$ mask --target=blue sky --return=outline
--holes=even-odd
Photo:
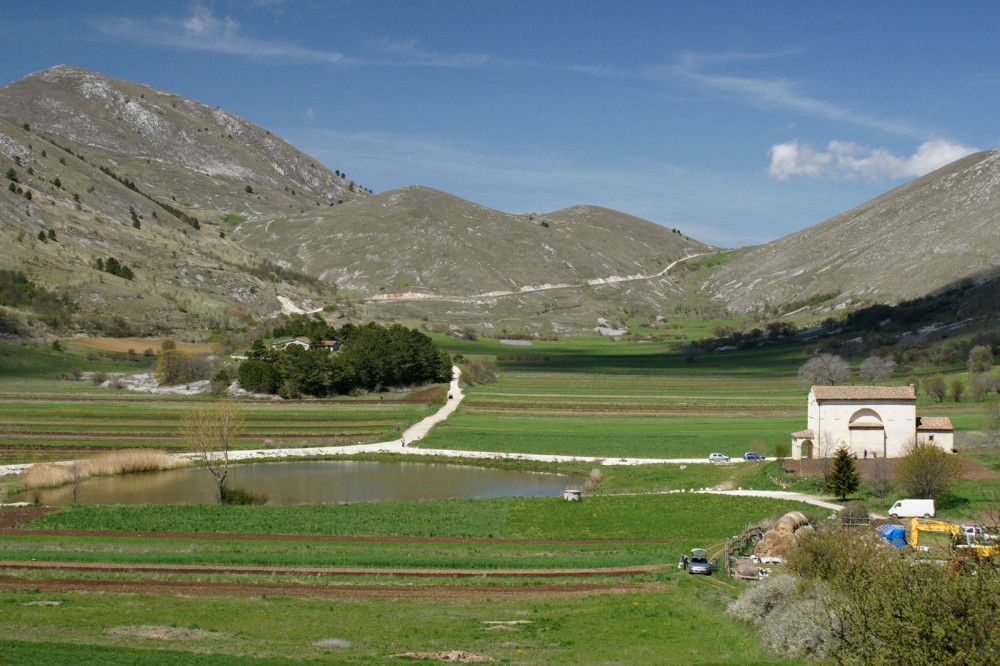
[[[259,124],[375,192],[418,183],[508,212],[546,212],[577,204],[601,205],[661,223],[703,241],[731,247],[760,243],[809,227],[973,151],[1000,146],[996,109],[1000,108],[1000,3],[880,2],[659,2],[286,0],[170,2],[23,2],[0,22],[0,85],[57,64],[69,64],[168,90],[226,110]]]

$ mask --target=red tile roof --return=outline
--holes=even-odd
[[[812,392],[817,401],[834,400],[870,401],[883,400],[908,400],[915,401],[916,397],[914,388],[909,386],[812,386]]]
[[[936,431],[953,431],[954,429],[949,417],[918,417],[917,431],[924,431],[932,430]]]

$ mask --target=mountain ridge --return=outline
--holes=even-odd
[[[975,153],[889,191],[842,214],[767,244],[741,250],[703,285],[703,290],[736,312],[751,312],[823,296],[832,304],[896,303],[935,292],[963,279],[986,280],[1000,263],[1000,150]]]

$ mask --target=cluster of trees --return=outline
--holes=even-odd
[[[216,377],[220,370],[225,374],[225,370],[220,368],[217,359],[205,354],[191,354],[178,349],[174,340],[166,339],[161,342],[161,351],[159,356],[155,373],[158,382],[162,385],[170,386],[184,384]]]
[[[128,280],[135,280],[135,274],[133,270],[127,265],[114,257],[108,257],[106,260],[99,257],[95,262],[95,266],[97,270],[109,273]]]
[[[319,397],[365,391],[380,391],[392,387],[446,381],[451,377],[451,359],[447,352],[438,348],[429,337],[419,331],[395,324],[387,328],[375,323],[358,326],[347,324],[339,329],[330,327],[319,319],[307,320],[276,329],[277,334],[308,337],[314,340],[336,340],[341,343],[341,352],[332,352],[319,348],[304,349],[294,344],[283,350],[265,347],[261,340],[254,341],[247,359],[239,366],[238,377],[241,388],[256,393],[272,393],[291,398],[307,395]]]
[[[906,455],[894,462],[891,477],[884,458],[872,459],[871,487],[873,492],[882,502],[895,486],[901,489],[907,497],[934,499],[947,498],[951,484],[965,475],[960,459],[936,446],[922,442],[911,443]],[[861,487],[861,478],[855,463],[855,456],[844,447],[838,447],[824,474],[823,486],[825,491],[844,500]]]
[[[61,327],[69,324],[73,308],[71,304],[62,300],[55,294],[36,284],[22,271],[0,270],[0,305],[18,308],[31,308],[48,326]],[[4,314],[0,332],[17,333],[20,329],[16,317]]]

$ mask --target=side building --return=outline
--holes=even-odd
[[[866,386],[813,386],[808,394],[807,429],[792,434],[792,459],[831,457],[841,445],[857,456],[901,457],[914,442],[932,444],[950,452],[954,452],[954,429],[948,417],[919,417],[916,413],[916,394],[913,385],[902,387]]]

